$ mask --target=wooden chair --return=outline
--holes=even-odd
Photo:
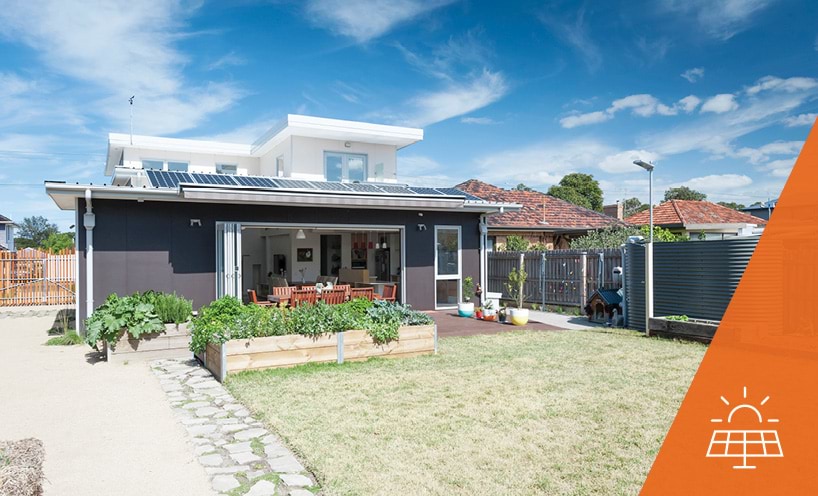
[[[396,285],[383,285],[383,295],[375,295],[375,298],[380,300],[389,301],[394,303],[396,300]]]
[[[304,289],[298,289],[291,292],[290,306],[295,307],[305,304],[315,304],[317,297],[317,292],[313,289],[314,290]]]
[[[334,276],[318,276],[316,279],[316,283],[321,283],[325,285],[328,283],[330,283],[334,285],[338,283],[338,277]]]
[[[272,304],[271,302],[263,301],[259,301],[255,290],[249,289],[251,290],[247,290],[248,296],[250,303],[261,306],[271,306]]]
[[[344,291],[345,295],[345,299],[349,299],[350,297],[350,293],[351,285],[347,284],[339,284],[333,286],[334,291],[335,290],[340,290]]]
[[[346,299],[346,291],[337,289],[333,289],[329,290],[323,290],[321,294],[321,301],[331,305],[339,304],[343,303]]]
[[[291,297],[292,291],[297,288],[294,287],[287,286],[283,287],[273,287],[271,295],[278,297],[282,300],[279,301],[279,306],[286,306]]]
[[[374,288],[370,287],[364,288],[350,288],[350,300],[360,298],[364,298],[370,301],[374,300]]]

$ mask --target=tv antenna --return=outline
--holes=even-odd
[[[130,110],[130,145],[133,145],[133,104],[135,96],[136,95],[134,95],[129,98]]]

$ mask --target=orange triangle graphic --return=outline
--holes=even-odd
[[[818,494],[818,314],[818,129],[816,125],[811,132],[795,165],[761,239],[654,463],[642,490],[645,495],[702,494]]]

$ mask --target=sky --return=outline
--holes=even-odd
[[[251,143],[288,113],[421,127],[426,131],[424,141],[399,151],[398,180],[416,185],[452,185],[473,177],[507,188],[522,182],[543,191],[570,172],[590,173],[600,181],[607,203],[634,196],[648,201],[648,174],[631,163],[636,159],[655,162],[654,200],[670,186],[685,185],[706,193],[711,200],[748,204],[778,197],[818,111],[818,2],[787,0],[679,0],[583,2],[476,1],[454,0],[157,1],[0,0],[0,213],[15,220],[42,214],[66,230],[73,222],[73,212],[60,212],[44,192],[43,180],[102,184],[108,132],[129,132],[129,97],[134,95],[133,133]]]

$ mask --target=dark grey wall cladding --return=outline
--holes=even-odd
[[[418,210],[384,210],[233,205],[222,204],[93,200],[93,209],[97,219],[94,234],[94,302],[98,307],[110,293],[124,294],[152,289],[177,293],[193,299],[197,308],[215,299],[215,272],[216,242],[215,225],[216,221],[401,225],[406,227],[406,301],[419,309],[433,309],[435,301],[434,262],[434,225],[462,225],[463,276],[479,277],[479,215],[475,213],[423,211],[424,217],[418,217]],[[85,272],[85,231],[80,214],[79,237],[80,255],[80,309],[84,318],[85,294],[83,279]],[[201,219],[201,227],[190,227],[190,219]],[[426,224],[428,230],[418,231],[418,223]],[[84,200],[80,200],[80,213],[85,211]]]
[[[624,267],[625,275],[625,290],[627,327],[644,331],[645,327],[645,322],[644,318],[645,314],[645,246],[636,244],[627,244],[625,248],[625,263]]]
[[[721,320],[747,266],[759,240],[757,236],[714,241],[697,241],[673,243],[656,243],[654,249],[654,316],[685,315],[694,318]],[[635,273],[626,282],[636,281],[634,285],[628,287],[629,301],[635,301],[633,311],[628,311],[629,327],[644,330],[644,249],[633,249],[628,257],[630,270]]]

